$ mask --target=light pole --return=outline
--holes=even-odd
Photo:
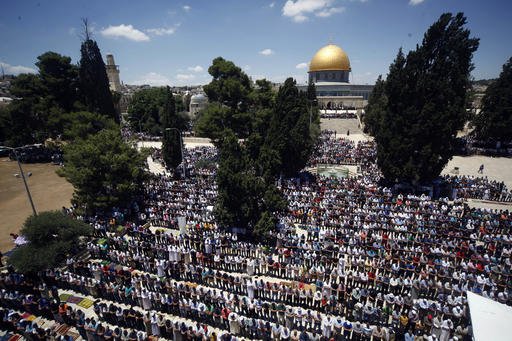
[[[182,162],[183,177],[186,178],[186,174],[185,161],[183,151],[183,138],[180,130],[176,128],[165,128],[166,131],[170,131],[175,130],[178,132],[180,139],[180,150]]]
[[[0,148],[3,148],[7,149],[12,150],[16,158],[20,171],[24,184],[26,191],[34,216],[37,216],[37,214],[29,189],[19,158],[17,151],[18,148],[14,148],[5,146],[0,146]]]

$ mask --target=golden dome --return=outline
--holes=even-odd
[[[318,50],[312,59],[310,63],[309,71],[325,71],[329,70],[342,71],[351,71],[349,59],[346,53],[339,47],[333,44],[329,44]]]

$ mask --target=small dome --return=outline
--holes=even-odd
[[[207,97],[203,94],[196,94],[192,96],[191,97],[191,102],[198,103],[206,102],[208,101]]]
[[[330,45],[325,46],[316,52],[310,63],[309,71],[350,71],[351,69],[349,59],[346,53],[339,47],[333,44],[328,44]]]

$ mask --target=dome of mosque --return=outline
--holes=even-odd
[[[350,71],[351,69],[349,59],[346,53],[339,47],[333,44],[330,44],[323,47],[315,53],[310,63],[309,70],[310,72],[317,71]]]
[[[203,94],[201,93],[199,93],[192,96],[191,97],[191,103],[203,103],[208,101],[207,97]]]

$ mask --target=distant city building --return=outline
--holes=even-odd
[[[194,118],[198,112],[202,110],[206,107],[208,103],[208,99],[204,94],[200,93],[197,94],[193,95],[192,95],[190,99],[189,112],[191,118]]]
[[[361,109],[366,106],[369,96],[373,89],[373,85],[362,85],[350,84],[349,79],[352,70],[348,56],[339,46],[332,44],[328,44],[317,51],[310,62],[308,74],[308,80],[315,85],[319,107],[324,110],[339,109]],[[307,85],[298,86],[300,90],[307,91]]]
[[[106,57],[107,61],[106,66],[106,70],[109,82],[110,90],[113,91],[117,92],[121,92],[121,84],[119,74],[119,69],[118,65],[115,64],[114,58],[112,54],[107,54]]]

